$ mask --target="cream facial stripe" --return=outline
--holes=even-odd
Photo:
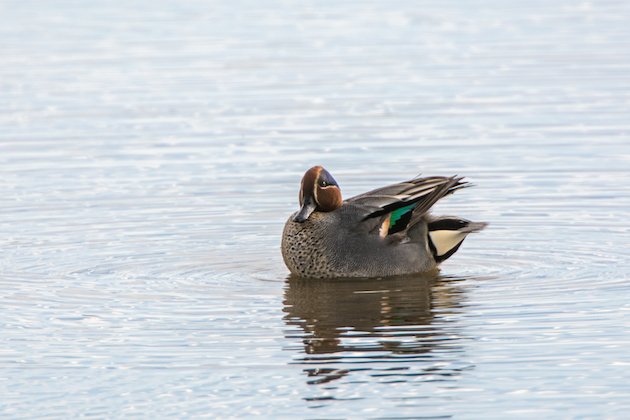
[[[319,203],[318,193],[318,187],[317,182],[318,178],[317,176],[314,180],[313,185],[313,190],[315,201],[318,205],[320,202]]]
[[[314,176],[313,185],[313,192],[315,200],[315,201],[318,205],[320,203],[318,197],[318,180],[321,174],[322,168],[323,167],[316,167],[317,172],[315,178]]]

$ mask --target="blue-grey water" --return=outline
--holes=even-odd
[[[2,418],[144,417],[393,418],[624,418],[630,409],[630,5],[624,1],[307,1],[2,1],[0,7],[0,410]],[[487,230],[468,239],[437,277],[343,281],[302,281],[289,278],[278,249],[284,219],[297,208],[298,183],[305,168],[325,164],[348,196],[418,175],[464,175],[477,185],[440,202],[434,211],[491,223]]]

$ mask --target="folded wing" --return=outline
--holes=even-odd
[[[363,221],[370,219],[375,219],[379,235],[383,237],[407,230],[420,220],[427,211],[440,199],[459,189],[465,188],[471,185],[458,176],[446,177],[436,176],[432,177],[420,177],[404,182],[387,186],[345,200],[364,212]]]

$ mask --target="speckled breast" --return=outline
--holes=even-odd
[[[333,257],[334,252],[327,248],[326,234],[325,224],[318,213],[314,213],[308,220],[302,223],[292,222],[292,215],[287,221],[284,228],[281,247],[283,258],[286,265],[293,274],[303,277],[333,277],[339,274],[335,273]]]

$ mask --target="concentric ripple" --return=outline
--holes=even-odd
[[[502,2],[494,0],[447,2],[229,2],[185,1],[36,2],[5,0],[0,7],[0,418],[154,417],[187,418],[449,418],[624,418],[630,409],[630,251],[627,243],[630,232],[630,61],[628,54],[630,3],[617,1]],[[485,231],[471,236],[433,279],[420,276],[375,280],[305,281],[288,277],[278,249],[283,223],[296,208],[300,176],[314,164],[326,165],[347,197],[418,175],[463,175],[476,185],[439,202],[434,211],[490,223]]]

